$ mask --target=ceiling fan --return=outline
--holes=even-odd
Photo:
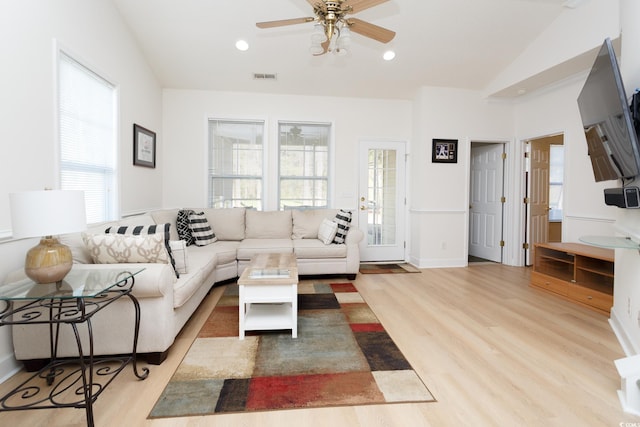
[[[386,2],[389,0],[306,0],[313,7],[314,17],[305,17],[256,23],[257,27],[262,29],[313,22],[316,22],[312,36],[311,52],[315,55],[321,55],[331,51],[341,54],[346,54],[349,43],[351,31],[383,43],[389,43],[395,36],[395,32],[379,26],[351,17],[347,17],[348,14],[356,13]]]

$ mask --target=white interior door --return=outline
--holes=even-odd
[[[469,255],[497,262],[502,262],[502,253],[503,195],[503,161],[504,144],[489,143],[487,144],[473,144],[471,151],[471,170],[470,174],[471,180],[470,207],[469,218],[470,222],[469,239]]]
[[[359,191],[359,225],[365,235],[361,247],[360,255],[362,261],[405,261],[405,255],[405,146],[405,142],[361,142],[359,152],[359,174],[360,178]]]

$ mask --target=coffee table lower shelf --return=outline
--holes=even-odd
[[[297,336],[296,330],[296,316],[293,311],[291,303],[249,303],[246,308],[244,329],[245,331],[254,330],[269,330],[292,329],[292,334],[294,338]]]

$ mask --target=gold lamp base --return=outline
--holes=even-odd
[[[61,282],[71,269],[73,263],[71,251],[68,246],[60,243],[56,237],[47,236],[42,238],[39,244],[32,248],[27,253],[25,263],[25,274],[38,284]]]

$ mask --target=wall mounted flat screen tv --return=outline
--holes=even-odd
[[[588,146],[588,153],[590,157],[595,180],[602,181],[622,179],[624,181],[640,174],[640,148],[632,117],[615,54],[611,41],[608,37],[601,48],[577,100]]]

